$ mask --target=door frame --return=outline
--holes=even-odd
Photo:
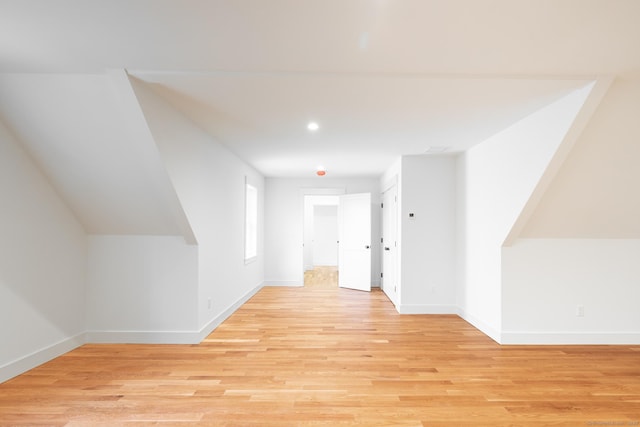
[[[398,282],[398,253],[400,250],[400,245],[398,245],[399,237],[399,218],[398,214],[399,200],[399,194],[397,182],[397,177],[393,177],[396,178],[390,182],[385,188],[381,195],[381,200],[384,204],[385,196],[388,192],[393,190],[395,193],[395,202],[393,207],[385,205],[381,210],[381,236],[384,241],[381,246],[380,250],[381,266],[381,271],[383,275],[381,279],[381,288],[394,305],[398,306],[400,294],[400,285]],[[385,263],[385,246],[392,245],[388,240],[386,228],[386,215],[388,215],[392,208],[395,210],[393,219],[396,220],[391,225],[394,229],[395,238],[393,244],[393,249],[390,254],[393,258],[394,264],[393,277],[385,277],[390,273],[384,271]],[[393,290],[387,285],[394,284],[395,288]]]
[[[299,279],[300,286],[304,286],[305,256],[305,222],[308,215],[313,215],[313,209],[309,209],[312,211],[308,213],[305,201],[305,196],[337,196],[346,194],[346,187],[312,187],[310,188],[300,188],[299,192],[300,206],[302,214],[301,222],[299,225],[302,229],[302,235],[300,259],[300,266],[299,270],[300,274]]]

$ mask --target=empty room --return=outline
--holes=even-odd
[[[640,425],[640,1],[634,0],[0,0],[0,426],[85,426],[144,425],[295,426]]]

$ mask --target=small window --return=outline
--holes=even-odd
[[[245,263],[248,263],[254,260],[257,256],[257,239],[258,199],[258,195],[257,188],[247,183],[245,185]]]

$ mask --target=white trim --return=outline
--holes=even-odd
[[[142,344],[198,344],[216,328],[262,288],[264,284],[259,284],[244,295],[200,329],[195,331],[88,331],[86,334],[86,342],[91,343],[119,343]]]
[[[102,344],[198,344],[198,333],[195,331],[89,331],[86,333],[87,339],[87,343]]]
[[[294,287],[303,287],[304,285],[302,282],[298,281],[283,281],[271,280],[269,281],[265,281],[264,286],[270,287],[273,286]]]
[[[384,183],[383,182],[381,194],[383,194],[391,189],[392,187],[397,186],[398,182],[398,174],[394,174],[389,180]]]
[[[501,335],[500,331],[493,328],[483,321],[476,317],[467,313],[464,309],[458,307],[457,314],[464,320],[479,330],[493,340],[499,344],[501,344]]]
[[[86,343],[85,337],[85,333],[81,333],[62,340],[36,351],[21,357],[0,367],[0,383],[4,382],[10,379],[26,372],[38,366],[81,346]]]
[[[220,325],[252,297],[264,287],[264,283],[260,283],[240,298],[233,304],[201,328],[198,334],[198,343],[205,339],[208,335]]]
[[[401,304],[396,307],[399,314],[454,314],[458,315],[458,308],[452,305],[428,304]]]
[[[640,345],[640,332],[537,332],[514,332],[510,331],[502,333],[501,344],[506,345]]]

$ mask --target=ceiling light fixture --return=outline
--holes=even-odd
[[[318,130],[319,128],[319,126],[317,122],[309,122],[307,126],[307,128],[308,130],[313,132]]]

